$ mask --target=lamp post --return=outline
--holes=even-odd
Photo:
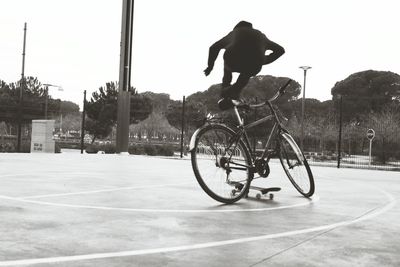
[[[303,141],[304,139],[304,121],[305,103],[305,99],[306,81],[306,76],[307,70],[311,69],[311,67],[309,66],[300,66],[299,68],[303,69],[304,75],[303,93],[302,102],[301,122],[301,145],[300,145],[302,150],[304,151]]]
[[[83,107],[82,116],[81,133],[81,154],[83,154],[84,146],[85,129],[85,125],[86,107],[86,90],[84,90]]]
[[[48,93],[49,87],[57,87],[58,89],[58,91],[63,91],[63,88],[61,86],[50,84],[43,84],[45,87],[45,120],[47,120],[48,106]]]
[[[17,136],[17,152],[21,152],[22,132],[22,127],[23,111],[22,104],[23,96],[23,92],[25,85],[25,74],[24,76],[25,64],[26,44],[27,23],[25,21],[24,28],[23,51],[22,56],[22,69],[20,87],[19,92],[19,96],[18,117],[18,122],[17,131],[18,129]]]

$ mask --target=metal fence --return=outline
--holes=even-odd
[[[394,103],[383,105],[379,105],[379,99],[373,98],[362,98],[340,97],[332,103],[332,115],[330,121],[326,119],[324,124],[317,127],[311,127],[305,136],[304,141],[304,149],[306,156],[311,164],[318,165],[327,165],[340,167],[363,168],[400,171],[400,112],[398,103]],[[325,134],[314,130],[325,128]]]

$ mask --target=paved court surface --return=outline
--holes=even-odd
[[[312,167],[316,182],[316,194],[311,200],[300,197],[285,177],[280,165],[271,163],[271,177],[254,181],[259,185],[282,186],[282,191],[275,194],[275,199],[256,200],[253,194],[233,205],[221,205],[206,195],[195,180],[189,160],[168,159],[139,156],[73,154],[64,153],[55,155],[37,154],[0,154],[0,266],[165,266],[400,266],[400,209],[398,203],[400,192],[400,173],[320,167]]]

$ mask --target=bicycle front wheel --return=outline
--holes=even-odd
[[[199,131],[196,137],[195,144],[191,151],[191,158],[193,170],[197,180],[201,187],[209,196],[218,201],[229,204],[237,201],[245,195],[248,191],[252,177],[252,173],[250,169],[251,159],[249,152],[242,140],[238,140],[239,136],[231,129],[221,124],[209,124]]]
[[[311,170],[305,157],[303,153],[294,140],[288,133],[281,133],[279,136],[279,149],[278,147],[280,161],[286,174],[293,185],[299,193],[306,197],[310,197],[314,194],[315,188],[313,176]]]

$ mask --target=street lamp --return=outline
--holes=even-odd
[[[299,68],[303,69],[304,73],[304,79],[303,92],[302,105],[301,122],[301,148],[304,152],[303,139],[304,141],[304,117],[305,103],[305,99],[306,81],[306,74],[307,70],[311,69],[311,67],[309,66],[300,66]]]
[[[58,89],[58,91],[63,91],[63,88],[62,87],[58,85],[48,84],[43,84],[45,87],[45,120],[47,120],[48,106],[48,93],[49,87],[57,87]]]

